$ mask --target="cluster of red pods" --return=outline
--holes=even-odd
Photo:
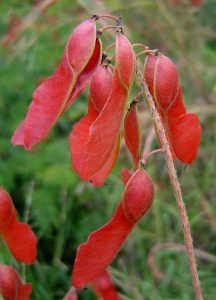
[[[81,179],[89,181],[95,186],[102,186],[112,170],[118,157],[121,137],[123,132],[125,143],[133,158],[133,172],[123,168],[121,175],[124,186],[124,192],[112,218],[102,227],[90,235],[85,243],[80,245],[77,251],[72,277],[72,285],[76,288],[83,288],[86,284],[91,283],[98,296],[104,299],[120,299],[113,286],[106,270],[116,256],[130,232],[151,207],[154,196],[154,189],[152,181],[140,162],[142,160],[139,122],[137,115],[136,101],[130,101],[129,95],[133,85],[136,63],[136,57],[133,46],[124,34],[120,19],[112,17],[117,22],[115,43],[108,48],[116,47],[114,57],[109,58],[103,52],[100,38],[101,34],[105,29],[97,30],[96,21],[101,17],[94,15],[76,27],[70,36],[66,46],[60,63],[53,75],[36,88],[33,94],[33,98],[24,120],[16,130],[11,140],[13,145],[22,145],[26,150],[30,150],[46,137],[59,118],[74,102],[89,84],[88,109],[87,114],[79,120],[70,133],[69,139],[72,167]],[[186,164],[192,163],[196,156],[200,140],[201,130],[198,118],[195,114],[187,112],[182,99],[182,93],[177,71],[173,62],[163,54],[147,50],[143,73],[143,78],[146,82],[162,120],[174,159],[178,159]],[[0,228],[3,236],[14,256],[20,259],[20,255],[26,253],[25,260],[29,263],[33,261],[35,250],[31,244],[31,252],[21,250],[16,230],[24,232],[22,238],[26,237],[26,244],[22,240],[22,245],[33,243],[35,237],[28,232],[28,237],[24,233],[29,229],[28,225],[17,226],[13,233],[15,219],[14,214],[14,208],[8,208],[1,204],[3,217],[6,210],[11,213],[11,222]],[[77,299],[74,290],[64,299]],[[10,298],[23,300],[28,298]]]

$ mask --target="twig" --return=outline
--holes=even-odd
[[[147,259],[149,267],[150,268],[153,275],[156,279],[160,281],[166,279],[166,278],[165,274],[160,271],[157,266],[155,259],[156,254],[161,250],[166,249],[174,250],[178,252],[186,252],[186,248],[185,245],[181,244],[173,243],[157,243],[159,244],[155,244],[151,249]],[[199,249],[194,249],[195,255],[201,259],[214,263],[216,263],[216,256],[215,256],[204,251]]]
[[[163,149],[164,155],[166,161],[166,165],[177,204],[180,215],[183,228],[184,237],[189,263],[190,270],[195,294],[195,300],[201,300],[203,299],[201,286],[198,275],[196,261],[194,253],[193,245],[193,241],[191,236],[190,227],[185,207],[182,196],[181,188],[177,176],[172,157],[170,150],[169,144],[167,140],[164,128],[161,121],[160,116],[157,110],[151,95],[150,94],[146,83],[142,73],[137,62],[136,65],[136,73],[137,79],[143,93],[143,96],[146,101],[151,115],[155,126],[155,128],[161,144],[161,148]]]
[[[152,155],[163,152],[161,148],[157,149],[156,149],[147,153],[147,154],[142,156],[140,162],[143,166],[145,165],[147,161]]]

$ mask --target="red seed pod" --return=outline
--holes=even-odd
[[[91,178],[90,181],[94,186],[99,187],[102,185],[107,178],[108,176],[111,172],[118,158],[120,145],[120,136],[118,136],[116,140],[115,144],[110,155],[105,163],[102,168],[95,173]]]
[[[4,239],[10,251],[15,258],[20,261],[30,264],[34,262],[36,258],[37,252],[36,243],[37,245],[37,239],[34,233],[29,225],[21,222],[17,220],[16,215],[16,211],[11,198],[9,194],[2,188],[0,188],[0,217],[2,217],[0,220],[1,229],[0,233]]]
[[[11,221],[14,215],[15,215],[15,211],[12,200],[11,199],[6,191],[2,188],[0,188],[0,234],[4,231]]]
[[[123,176],[125,183],[128,179],[123,197],[110,221],[105,224],[104,226],[90,234],[90,235],[85,243],[80,245],[77,251],[72,278],[72,283],[74,287],[81,288],[94,279],[99,274],[104,271],[113,260],[121,248],[127,237],[135,225],[151,206],[154,195],[154,190],[150,178],[144,170],[138,170],[130,177],[128,172],[123,171]]]
[[[109,65],[105,66],[101,65],[103,66],[99,67],[92,78],[90,88],[90,93],[92,101],[97,111],[100,113],[104,107],[107,101],[111,91],[112,85],[112,71]]]
[[[152,204],[154,196],[154,189],[151,178],[149,176],[144,170],[137,170],[128,182],[126,186],[122,202],[122,207],[123,205],[124,212],[130,222],[135,223],[139,221],[145,214],[148,211]]]
[[[37,243],[37,239],[34,233],[29,225],[25,223],[21,222],[18,221],[15,216],[14,217],[5,230],[2,235],[5,240],[10,251],[15,258],[19,261],[20,261],[24,262],[28,264],[32,264],[35,260],[37,255],[37,249],[36,247]]]
[[[98,297],[104,300],[121,300],[117,293],[117,292],[113,284],[110,276],[108,272],[106,270],[94,278],[91,284],[94,291]]]
[[[82,23],[72,32],[65,49],[60,63],[55,73],[40,85],[33,94],[33,99],[28,111],[25,119],[17,129],[14,134],[11,141],[15,145],[23,145],[26,150],[30,150],[35,145],[45,138],[60,116],[76,99],[89,82],[94,72],[98,66],[101,60],[101,43],[96,37],[96,29],[95,18],[91,18]]]
[[[163,112],[165,112],[170,109],[170,107],[174,104],[177,94],[179,87],[179,83],[178,74],[175,65],[167,56],[163,55],[156,56],[149,54],[146,59],[144,68],[145,78],[148,85],[149,90],[152,96],[153,96],[158,108]]]
[[[134,163],[134,170],[138,169],[138,165],[140,158],[140,151],[141,143],[140,145],[141,140],[137,114],[136,107],[136,105],[132,105],[132,106],[130,110],[127,114],[125,119],[124,128],[124,134],[125,142],[132,156]]]
[[[162,118],[162,122],[165,128],[168,141],[170,141],[171,151],[174,151],[173,160],[175,156],[184,163],[191,164],[196,157],[200,141],[201,129],[198,117],[194,114],[188,114],[183,102],[181,89],[176,68],[172,61],[167,57],[163,55],[156,56],[149,54],[145,62],[144,73],[149,90],[154,100],[158,110]]]
[[[32,285],[27,283],[27,284],[22,283],[22,282],[17,272],[10,266],[0,264],[0,295],[2,295],[3,299],[6,300],[28,300],[30,295],[32,291]]]
[[[113,73],[112,89],[106,104],[100,114],[91,127],[90,134],[88,141],[86,144],[86,150],[83,162],[82,171],[82,179],[86,180],[92,176],[99,170],[100,170],[110,155],[116,142],[117,137],[119,136],[120,131],[125,115],[129,91],[133,81],[134,69],[134,53],[131,45],[125,36],[120,33],[117,33],[115,59],[115,65]]]
[[[116,141],[112,150],[107,160],[101,168],[90,177],[86,178],[83,173],[83,165],[86,155],[88,155],[87,150],[87,144],[90,137],[91,132],[95,122],[103,109],[106,103],[112,88],[112,72],[110,67],[106,65],[103,65],[98,68],[93,77],[91,82],[90,89],[89,101],[88,106],[88,114],[84,117],[74,126],[69,139],[70,143],[71,157],[73,167],[75,171],[79,174],[82,179],[89,180],[96,186],[101,186],[111,171],[117,159],[119,151],[119,137],[117,137]]]
[[[124,168],[121,170],[121,178],[124,185],[126,185],[130,178],[131,178],[132,174],[128,169]]]

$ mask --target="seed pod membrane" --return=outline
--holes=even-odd
[[[166,131],[167,138],[170,144],[171,152],[173,152],[173,159],[175,159],[175,154],[178,159],[184,163],[189,164],[193,162],[196,157],[200,141],[201,129],[198,118],[195,114],[187,113],[186,109],[183,102],[181,89],[176,68],[173,62],[167,57],[163,55],[156,56],[149,54],[146,60],[144,68],[144,75],[150,92],[155,102],[157,109],[161,116],[162,122]]]
[[[12,144],[17,145],[22,145],[26,150],[30,150],[35,145],[45,138],[63,112],[72,104],[89,82],[94,72],[98,66],[101,60],[101,43],[96,37],[96,28],[95,19],[91,18],[82,23],[74,30],[69,38],[60,63],[54,74],[37,87],[33,94],[33,99],[30,105],[25,119],[16,130],[11,140]]]
[[[123,172],[125,183],[128,179],[122,199],[118,205],[116,210],[111,220],[104,225],[104,226],[90,234],[86,242],[86,243],[80,245],[77,251],[72,278],[72,283],[74,287],[81,288],[94,279],[99,274],[104,271],[113,260],[121,248],[127,237],[135,225],[148,210],[151,207],[154,195],[154,189],[150,178],[144,170],[138,170],[129,178],[127,170]]]

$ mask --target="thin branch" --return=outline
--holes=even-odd
[[[161,281],[166,279],[166,275],[159,270],[156,263],[156,257],[157,253],[161,250],[166,249],[174,250],[181,253],[186,252],[186,248],[185,245],[181,244],[173,243],[158,243],[153,246],[150,251],[147,259],[149,267],[150,268],[153,275],[157,280]],[[216,256],[209,253],[205,251],[198,249],[194,249],[195,255],[201,259],[208,261],[212,263],[216,263]],[[172,282],[176,283],[175,281]]]
[[[98,15],[99,18],[106,18],[111,19],[118,22],[118,18],[114,16],[106,14],[102,15]]]
[[[196,261],[194,253],[192,235],[191,237],[190,227],[182,195],[180,184],[178,180],[172,157],[170,150],[169,144],[167,140],[164,128],[162,124],[160,116],[156,108],[155,104],[149,91],[143,75],[141,69],[136,62],[136,73],[137,79],[143,93],[143,96],[147,104],[155,126],[156,131],[160,141],[161,147],[163,150],[164,156],[166,161],[166,165],[177,204],[183,227],[184,238],[188,257],[189,261],[189,265],[194,289],[195,297],[196,300],[201,300],[203,299],[201,286],[198,275]]]
[[[143,166],[145,165],[149,157],[150,158],[152,155],[163,152],[161,148],[157,149],[156,149],[147,153],[147,154],[142,156],[140,162]]]

